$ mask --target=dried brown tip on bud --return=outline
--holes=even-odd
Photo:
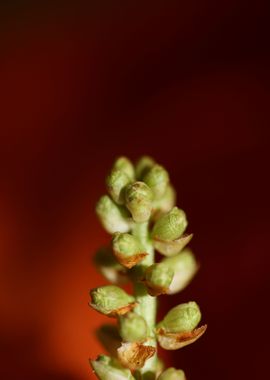
[[[137,304],[133,296],[128,295],[124,290],[114,285],[108,285],[100,287],[90,290],[91,299],[91,303],[89,305],[97,311],[101,313],[110,317],[116,317],[124,314],[132,310]]]
[[[126,306],[120,308],[113,311],[109,314],[107,315],[110,317],[117,317],[125,314],[129,312],[134,309],[137,305],[137,304],[138,303],[134,302]]]
[[[171,241],[167,240],[163,240],[157,237],[153,238],[153,243],[156,250],[162,254],[168,257],[176,255],[176,254],[181,252],[184,247],[190,242],[193,236],[193,234],[186,234],[184,235],[183,235],[179,238]]]
[[[169,333],[167,332],[162,328],[157,329],[157,338],[160,345],[163,349],[170,350],[176,350],[193,343],[201,337],[205,332],[207,328],[207,325],[204,325],[198,328],[197,328],[190,332],[173,333]]]
[[[156,351],[155,347],[145,345],[141,343],[135,342],[131,342],[133,343],[122,343],[121,347],[117,350],[118,354],[118,358],[120,362],[124,367],[128,368],[132,371],[134,371],[143,367],[146,361],[154,355]]]
[[[125,233],[116,233],[113,238],[112,244],[114,255],[120,264],[124,266],[129,269],[136,265],[136,264],[144,259],[144,257],[148,255],[141,247],[140,243],[133,235]]]
[[[146,253],[137,253],[132,256],[127,258],[128,257],[121,256],[121,254],[117,252],[115,252],[115,256],[116,256],[118,261],[124,266],[129,269],[130,269],[143,260],[148,254]]]

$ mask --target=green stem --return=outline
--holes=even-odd
[[[134,287],[135,297],[138,304],[135,310],[137,313],[144,317],[144,318],[147,323],[149,331],[149,338],[146,344],[156,347],[157,345],[154,330],[156,323],[157,302],[156,297],[150,296],[147,291],[145,285],[139,282],[135,282]],[[149,222],[143,223],[136,223],[133,229],[133,235],[137,237],[141,244],[144,249],[148,254],[140,264],[139,267],[143,269],[153,264],[155,259],[154,254],[154,249],[150,239],[148,230]],[[157,360],[157,356],[156,353],[153,357],[147,360],[144,367],[140,370],[141,378],[146,380],[152,378],[156,368]]]

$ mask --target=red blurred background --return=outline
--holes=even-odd
[[[197,299],[209,328],[207,334],[195,344],[167,356],[167,364],[185,369],[189,379],[252,379],[266,378],[269,371],[269,242],[269,163],[268,159],[269,125],[269,25],[267,1],[192,1],[186,2],[175,1],[113,2],[70,3],[63,6],[24,6],[19,2],[5,5],[1,13],[1,69],[0,74],[1,94],[0,281],[0,378],[7,380],[83,380],[93,378],[87,360],[103,351],[94,334],[95,328],[106,320],[87,307],[89,289],[105,282],[91,264],[91,258],[96,249],[110,239],[97,222],[94,211],[95,202],[104,191],[104,178],[115,156],[123,154],[135,159],[142,154],[150,154],[167,167],[179,195],[178,204],[186,210],[191,231],[196,234],[191,245],[201,263],[200,273],[189,287],[179,295],[161,298],[163,312],[179,302]]]

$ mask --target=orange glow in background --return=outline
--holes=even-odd
[[[265,2],[222,1],[218,4],[210,0],[204,2],[194,1],[183,4],[179,2],[145,2],[144,6],[137,4],[93,4],[87,7],[77,2],[64,8],[55,7],[6,8],[2,14],[1,49],[1,113],[0,262],[0,378],[7,380],[79,380],[94,379],[88,364],[88,357],[95,357],[103,351],[94,334],[95,328],[108,319],[88,308],[88,290],[105,282],[94,268],[91,259],[96,249],[109,241],[109,236],[101,228],[94,212],[95,203],[105,190],[104,179],[114,158],[122,153],[134,159],[143,154],[152,155],[167,168],[179,195],[178,204],[187,212],[190,232],[196,233],[191,245],[201,264],[201,270],[190,286],[180,295],[161,297],[161,314],[177,303],[193,300],[198,301],[209,329],[203,338],[194,345],[166,355],[167,364],[185,369],[189,379],[244,379],[265,378],[268,371],[268,334],[269,263],[269,213],[266,208],[269,195],[268,173],[269,111],[269,28]]]

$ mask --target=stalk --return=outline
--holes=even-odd
[[[145,285],[139,282],[135,281],[134,284],[134,295],[138,305],[135,309],[136,312],[144,318],[148,326],[149,334],[149,338],[147,342],[150,346],[157,347],[157,342],[155,337],[154,328],[156,324],[157,302],[156,297],[150,296]],[[140,242],[142,246],[148,254],[142,261],[137,267],[146,268],[155,262],[154,250],[149,234],[148,227],[150,222],[145,222],[143,223],[135,223],[132,233]],[[157,358],[157,354],[156,354],[146,362],[144,366],[139,372],[141,374],[141,378],[144,379],[151,377],[150,373],[154,374],[156,366]]]
[[[157,354],[157,345],[166,350],[176,350],[194,342],[206,332],[206,325],[198,326],[201,319],[201,313],[198,304],[193,301],[177,305],[170,310],[161,321],[156,322],[157,308],[157,296],[164,294],[174,294],[184,289],[197,271],[198,267],[196,260],[191,250],[185,248],[194,234],[185,234],[188,223],[185,212],[175,205],[175,192],[170,182],[169,175],[164,167],[156,163],[151,157],[144,156],[134,165],[127,157],[119,157],[115,162],[106,180],[107,194],[102,196],[97,203],[96,212],[101,223],[107,232],[112,235],[111,243],[97,252],[95,262],[101,273],[111,284],[98,287],[90,291],[91,300],[89,304],[93,309],[104,315],[117,319],[118,327],[105,325],[101,329],[100,339],[110,355],[99,355],[96,360],[89,361],[99,380],[186,380],[184,371],[173,368],[165,369]],[[134,294],[128,293],[120,286],[129,280],[133,282]],[[165,257],[155,264],[155,250]]]

